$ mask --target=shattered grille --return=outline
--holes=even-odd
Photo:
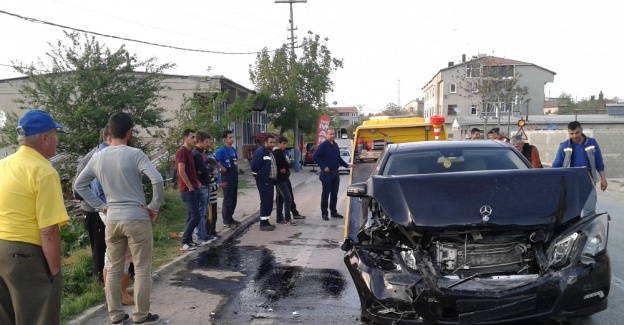
[[[466,244],[448,243],[436,242],[434,254],[436,262],[442,271],[446,274],[464,275],[502,273],[508,273],[521,274],[528,269],[527,262],[533,260],[533,255],[528,245],[519,242]]]

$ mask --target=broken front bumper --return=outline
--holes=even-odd
[[[575,265],[534,278],[527,277],[517,280],[502,279],[494,280],[476,278],[459,283],[460,280],[416,272],[405,267],[399,269],[387,270],[374,267],[368,257],[366,249],[352,246],[345,256],[344,260],[353,279],[361,300],[362,317],[381,324],[464,324],[494,324],[543,317],[558,319],[570,319],[589,315],[606,309],[610,285],[610,266],[608,254],[597,256],[593,265]]]

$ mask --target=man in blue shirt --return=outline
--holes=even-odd
[[[215,152],[214,157],[220,165],[221,177],[222,182],[226,182],[227,186],[223,188],[222,219],[224,224],[229,227],[234,227],[240,224],[240,222],[232,218],[237,204],[238,180],[238,172],[236,148],[233,147],[234,139],[233,130],[227,130],[223,132],[223,140],[224,144]]]
[[[600,148],[595,139],[584,135],[581,124],[577,121],[573,121],[568,124],[568,131],[570,139],[561,143],[558,149],[556,158],[551,167],[587,167],[592,177],[593,182],[596,182],[599,174],[600,180],[601,190],[605,191],[608,185],[605,174],[605,168]],[[586,202],[583,211],[583,216],[588,216],[594,214],[597,200],[597,195],[595,187]]]
[[[323,220],[329,220],[328,215],[328,196],[329,198],[329,209],[333,218],[343,218],[343,216],[337,213],[336,204],[337,206],[337,195],[340,183],[339,166],[350,168],[352,165],[345,162],[340,156],[340,152],[338,144],[334,141],[335,137],[335,131],[330,128],[327,132],[327,139],[321,143],[313,154],[313,159],[319,166],[321,170],[319,178],[322,183],[321,210]]]

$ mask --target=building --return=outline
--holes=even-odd
[[[359,124],[359,112],[357,108],[352,106],[353,107],[329,107],[330,109],[334,109],[338,115],[338,120],[340,127],[354,126]]]
[[[450,127],[455,116],[475,116],[489,121],[501,119],[506,121],[509,114],[518,116],[535,115],[543,115],[544,105],[544,87],[545,83],[554,81],[555,72],[546,69],[534,64],[510,59],[479,54],[467,60],[464,54],[460,63],[449,62],[447,67],[442,69],[421,89],[424,94],[424,117],[427,118],[433,115],[445,115],[450,138],[460,139],[464,136],[456,129]],[[510,80],[517,76],[518,81],[517,86],[526,88],[528,93],[520,97],[516,96],[513,100],[505,100],[498,102],[482,103],[477,89],[470,89],[471,85],[480,80],[487,79],[486,72],[500,71],[498,79],[502,81]]]
[[[250,95],[254,95],[255,91],[249,89],[221,75],[213,76],[190,76],[166,74],[162,82],[169,88],[161,93],[168,99],[159,101],[158,105],[165,109],[164,117],[172,121],[172,125],[176,124],[176,116],[186,99],[200,97],[208,100],[216,98],[216,94],[228,91],[228,99],[214,106],[221,110],[227,110],[229,106],[235,102],[237,98],[244,100]],[[267,112],[260,102],[254,109],[251,117],[233,124],[229,127],[234,131],[236,141],[235,145],[241,158],[247,158],[247,150],[255,145],[253,135],[260,133],[267,132],[268,121]],[[21,116],[24,112],[14,100],[22,98],[18,90],[19,86],[29,82],[29,77],[20,77],[0,80],[0,116],[7,112],[14,112]],[[216,133],[214,136],[219,139],[221,135]]]
[[[544,105],[543,114],[545,115],[549,115],[558,114],[558,112],[560,108],[564,108],[566,106],[562,106],[562,104],[558,102],[549,101],[545,101]]]
[[[424,99],[422,98],[418,98],[413,100],[412,100],[405,105],[404,104],[404,109],[412,115],[421,117],[423,116],[424,108]]]

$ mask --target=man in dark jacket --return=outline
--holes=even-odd
[[[352,166],[346,163],[340,156],[339,145],[334,141],[336,132],[330,128],[327,132],[327,139],[321,143],[316,150],[313,156],[313,160],[318,164],[321,169],[319,178],[322,183],[321,208],[321,212],[323,220],[329,220],[328,213],[328,197],[329,199],[329,209],[333,218],[344,218],[337,211],[336,207],[337,203],[337,195],[340,183],[340,178],[338,169],[340,165],[349,168]]]
[[[192,155],[194,160],[198,181],[200,182],[199,195],[199,211],[201,220],[200,221],[196,228],[197,234],[197,239],[199,243],[211,242],[217,239],[208,234],[212,227],[209,220],[207,220],[207,211],[210,198],[210,183],[212,174],[208,168],[207,156],[206,151],[211,141],[211,136],[206,131],[200,130],[196,132],[196,146],[192,151]]]
[[[252,174],[255,178],[260,198],[260,231],[273,231],[276,227],[270,224],[269,219],[273,208],[274,192],[274,186],[278,171],[275,159],[272,153],[272,149],[275,145],[275,138],[272,134],[268,134],[262,147],[261,145],[253,154],[251,165]]]
[[[273,148],[273,153],[275,158],[277,169],[276,187],[277,189],[277,207],[276,212],[277,216],[276,221],[278,223],[290,225],[297,225],[291,219],[291,211],[292,197],[289,188],[289,178],[290,174],[289,165],[285,155],[285,151],[288,141],[283,135],[277,138],[277,147]]]
[[[512,145],[526,157],[531,163],[534,168],[543,168],[539,155],[538,149],[534,146],[524,142],[522,135],[515,135],[510,140],[510,144]]]

